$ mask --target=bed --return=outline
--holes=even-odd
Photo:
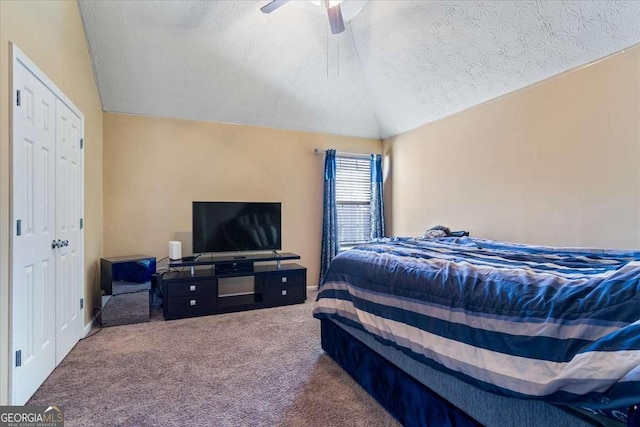
[[[333,260],[319,290],[313,316],[321,320],[322,348],[404,425],[465,426],[614,426],[637,425],[636,405],[640,402],[640,252],[531,246],[463,237],[432,239],[404,238],[382,239],[342,252]]]

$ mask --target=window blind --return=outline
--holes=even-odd
[[[370,231],[370,200],[371,196],[370,173],[370,160],[365,158],[356,158],[344,156],[336,156],[336,199],[338,222],[338,235],[341,248],[369,241]]]

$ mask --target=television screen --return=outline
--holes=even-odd
[[[281,203],[243,202],[205,202],[193,201],[193,220],[192,224],[193,238],[193,253],[199,253],[244,251],[281,250]]]

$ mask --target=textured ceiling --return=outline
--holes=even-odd
[[[452,1],[346,0],[343,7],[348,18],[362,8],[340,36],[329,35],[326,14],[306,0],[295,1],[266,16],[258,9],[268,1],[81,1],[80,5],[104,110],[110,111],[379,138],[392,136],[640,43],[640,2],[636,1],[476,1]]]

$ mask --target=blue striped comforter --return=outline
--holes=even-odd
[[[411,356],[489,391],[510,396],[538,399],[596,409],[623,408],[640,402],[640,252],[561,248],[521,245],[469,238],[448,238],[431,240],[394,238],[363,245],[341,253],[333,260],[319,291],[313,315],[318,318],[331,318],[368,331],[382,341],[395,346]]]

